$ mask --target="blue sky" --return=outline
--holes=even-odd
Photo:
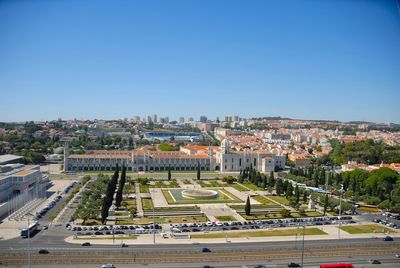
[[[39,0],[33,1],[23,0],[3,1],[0,5],[0,121],[47,120],[61,118],[98,118],[111,119],[157,113],[171,118],[206,115],[210,118],[232,114],[245,117],[262,116],[283,116],[308,119],[364,120],[382,122],[400,122],[400,10],[395,1],[331,0],[221,1],[165,1]]]

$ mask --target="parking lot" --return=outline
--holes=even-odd
[[[72,231],[73,235],[81,236],[104,235],[113,235],[113,231],[115,235],[145,234],[152,234],[154,229],[157,234],[162,230],[162,226],[156,223],[153,230],[153,224],[145,225],[127,225],[105,226],[72,226],[67,223],[66,228],[71,231]]]
[[[338,217],[318,217],[314,218],[279,219],[270,220],[254,221],[237,222],[239,221],[229,222],[217,222],[197,223],[169,225],[169,231],[172,233],[208,232],[217,231],[243,230],[260,229],[265,229],[289,227],[316,226],[338,224],[339,220]],[[73,226],[69,224],[66,224],[66,228],[71,231],[73,235],[82,236],[105,235],[113,235],[113,231],[115,235],[148,234],[153,233],[153,224],[143,225],[126,225],[104,226]],[[351,216],[343,216],[340,224],[349,224],[356,223]],[[156,233],[162,232],[163,228],[161,225],[155,223],[154,227]]]
[[[263,220],[252,221],[238,222],[212,222],[202,223],[182,224],[170,225],[170,229],[172,233],[193,232],[204,232],[219,231],[240,230],[261,229],[265,229],[287,227],[315,226],[326,225],[339,224],[339,217],[316,217],[314,218],[305,218],[285,219]],[[356,223],[351,216],[343,216],[340,224],[345,224]]]

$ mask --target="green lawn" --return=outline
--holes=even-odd
[[[251,189],[252,190],[257,190],[255,191],[263,190],[262,188],[255,185],[251,183],[244,183],[243,185],[246,187]]]
[[[321,213],[317,211],[306,211],[306,215],[305,216],[301,216],[298,212],[291,212],[291,217],[295,218],[312,217],[319,217],[323,216],[323,213]]]
[[[149,193],[149,185],[144,185],[140,184],[140,192],[143,193]]]
[[[389,228],[385,227],[381,225],[375,224],[364,224],[360,225],[356,225],[342,226],[341,229],[342,230],[348,233],[353,234],[373,233],[382,233],[382,229],[384,229],[385,233],[395,233],[395,231]]]
[[[234,221],[238,220],[234,217],[229,215],[224,215],[226,216],[216,216],[214,217],[220,221]]]
[[[280,196],[267,196],[271,199],[281,204],[286,205],[288,206],[289,204],[289,200],[284,197]]]
[[[274,214],[256,214],[246,215],[243,213],[244,214],[240,214],[244,219],[249,220],[262,220],[273,219],[277,219],[282,218],[281,214],[278,213]]]
[[[233,184],[229,185],[229,186],[239,191],[249,191],[249,189],[240,184]]]
[[[223,238],[227,237],[232,238],[258,237],[281,236],[293,236],[297,234],[302,236],[302,229],[293,228],[295,229],[272,230],[249,231],[228,232],[224,233],[215,233],[199,234],[195,234],[191,235],[191,238]],[[327,233],[318,228],[311,227],[313,228],[305,228],[305,235],[326,235]]]
[[[149,210],[153,209],[153,203],[151,199],[143,198],[142,199],[142,204],[143,210]]]
[[[264,205],[267,205],[276,206],[276,204],[272,202],[272,201],[267,198],[263,196],[257,195],[258,196],[254,196],[250,197],[257,201]]]
[[[226,187],[227,185],[227,184],[222,182],[218,180],[208,180],[207,182],[200,180],[201,181],[197,181],[197,182],[200,186],[204,188],[205,187]]]

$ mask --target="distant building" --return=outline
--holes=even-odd
[[[206,123],[207,121],[207,117],[205,116],[200,116],[200,122],[202,123]]]
[[[293,161],[295,163],[296,167],[307,167],[311,165],[311,159],[307,156],[303,154],[289,154],[288,156],[289,160]]]
[[[196,171],[198,166],[202,170],[217,170],[223,172],[237,172],[251,166],[262,172],[268,172],[284,168],[285,164],[285,157],[272,154],[266,151],[231,152],[229,142],[225,139],[220,148],[209,146],[187,146],[181,147],[180,151],[151,151],[145,148],[142,148],[131,151],[105,151],[101,150],[89,152],[85,154],[68,155],[65,167],[65,171],[107,171],[115,169],[117,163],[119,166],[126,165],[129,171],[165,171],[169,169],[180,171]]]
[[[217,160],[216,165],[220,170],[222,172],[228,172],[244,170],[247,167],[252,167],[259,171],[267,173],[267,172],[274,171],[285,168],[285,156],[279,156],[266,151],[259,150],[255,151],[248,150],[246,151],[231,151],[229,142],[226,138],[221,143],[221,150],[217,154]]]
[[[12,164],[21,163],[23,157],[21,156],[7,154],[5,155],[0,155],[0,165]]]
[[[291,137],[291,135],[289,134],[285,134],[269,133],[265,133],[264,138],[265,136],[264,142],[271,144],[290,145],[292,144]]]
[[[157,119],[157,115],[155,114],[153,115],[152,116],[152,121],[153,123],[157,123],[158,122]]]

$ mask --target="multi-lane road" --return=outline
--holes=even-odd
[[[83,247],[79,245],[66,243],[63,238],[70,233],[63,226],[54,226],[48,230],[42,231],[31,238],[32,263],[43,267],[100,267],[100,264],[112,262],[117,263],[119,267],[163,267],[201,267],[206,264],[215,267],[241,267],[245,264],[252,268],[256,264],[268,264],[268,267],[282,267],[292,261],[300,263],[302,250],[300,243],[294,241],[276,242],[230,243],[208,244],[180,244],[130,245],[126,248],[122,248],[118,245],[113,246],[107,245],[95,245],[88,247]],[[368,261],[372,258],[376,258],[382,261],[381,267],[400,267],[400,259],[395,258],[394,254],[400,251],[400,241],[387,242],[380,239],[369,239],[306,240],[304,253],[305,267],[318,267],[318,263],[340,261],[347,261],[357,264],[357,267],[371,267]],[[11,240],[1,241],[0,246],[0,259],[3,265],[7,264],[11,267],[19,267],[27,262],[27,239],[17,238]],[[49,254],[39,256],[38,251],[42,248],[48,249]],[[212,252],[206,253],[201,252],[204,247],[208,248]]]

